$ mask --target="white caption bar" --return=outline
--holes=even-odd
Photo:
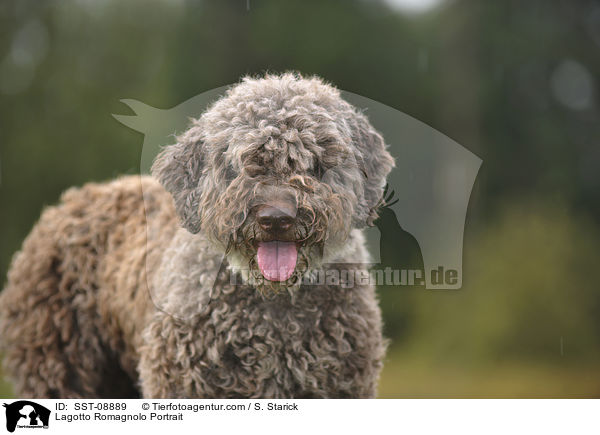
[[[599,418],[600,404],[599,400],[144,400],[53,400],[3,399],[4,408],[0,409],[0,433],[31,434],[109,434],[132,433],[208,433],[279,434],[306,434],[308,429],[315,434],[381,433],[438,434],[531,434],[600,433]]]

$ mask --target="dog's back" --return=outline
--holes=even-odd
[[[13,259],[5,289],[0,294],[0,335],[6,372],[14,380],[15,392],[19,397],[124,397],[139,395],[135,386],[137,357],[134,349],[140,327],[152,306],[146,287],[146,264],[138,264],[146,259],[148,248],[171,237],[177,226],[171,198],[151,177],[129,176],[104,184],[87,184],[81,188],[73,188],[64,193],[58,205],[47,208]],[[150,249],[150,255],[158,256],[159,250]]]

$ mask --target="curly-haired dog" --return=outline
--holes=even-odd
[[[0,302],[0,328],[6,369],[19,396],[62,397],[374,397],[385,349],[380,312],[372,284],[311,281],[319,268],[343,270],[368,261],[361,228],[376,219],[385,180],[394,163],[382,139],[362,114],[341,98],[337,90],[319,79],[286,74],[242,81],[208,109],[175,144],[165,148],[155,160],[152,177],[124,177],[106,184],[89,184],[66,192],[57,206],[47,208],[14,259]]]

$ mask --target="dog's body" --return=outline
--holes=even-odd
[[[60,204],[46,210],[12,263],[7,286],[0,296],[0,331],[7,372],[15,383],[16,393],[23,397],[323,397],[374,397],[384,352],[381,318],[373,286],[356,284],[348,289],[338,283],[307,284],[292,277],[310,275],[314,270],[335,262],[337,270],[369,262],[360,227],[374,215],[391,162],[381,139],[364,118],[338,97],[337,91],[321,82],[288,75],[245,81],[214,106],[174,145],[166,148],[155,163],[152,177],[125,177],[106,184],[91,184],[64,193]],[[280,122],[273,126],[257,107],[262,103]],[[314,165],[326,162],[330,177],[315,174]],[[294,105],[294,115],[278,110],[277,101]],[[351,155],[354,164],[334,157]],[[269,270],[270,264],[281,266],[278,271]],[[273,148],[268,143],[288,144]],[[356,183],[363,173],[367,180]],[[298,110],[310,104],[311,110]]]

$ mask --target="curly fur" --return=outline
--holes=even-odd
[[[341,98],[337,90],[318,79],[286,74],[245,79],[207,110],[174,145],[166,147],[156,159],[152,177],[126,177],[104,184],[90,184],[66,192],[57,206],[47,208],[13,260],[6,287],[0,295],[0,331],[7,372],[12,378],[19,397],[353,397],[374,397],[385,349],[380,314],[373,286],[307,285],[297,278],[322,267],[348,268],[369,261],[361,229],[376,217],[386,176],[394,165],[382,139],[362,114]],[[299,246],[300,258],[294,280],[279,283],[263,280],[256,272],[256,244],[268,238],[256,223],[255,207],[277,199],[288,201],[295,209],[297,224],[288,236]],[[233,275],[242,277],[240,285],[231,280]]]

